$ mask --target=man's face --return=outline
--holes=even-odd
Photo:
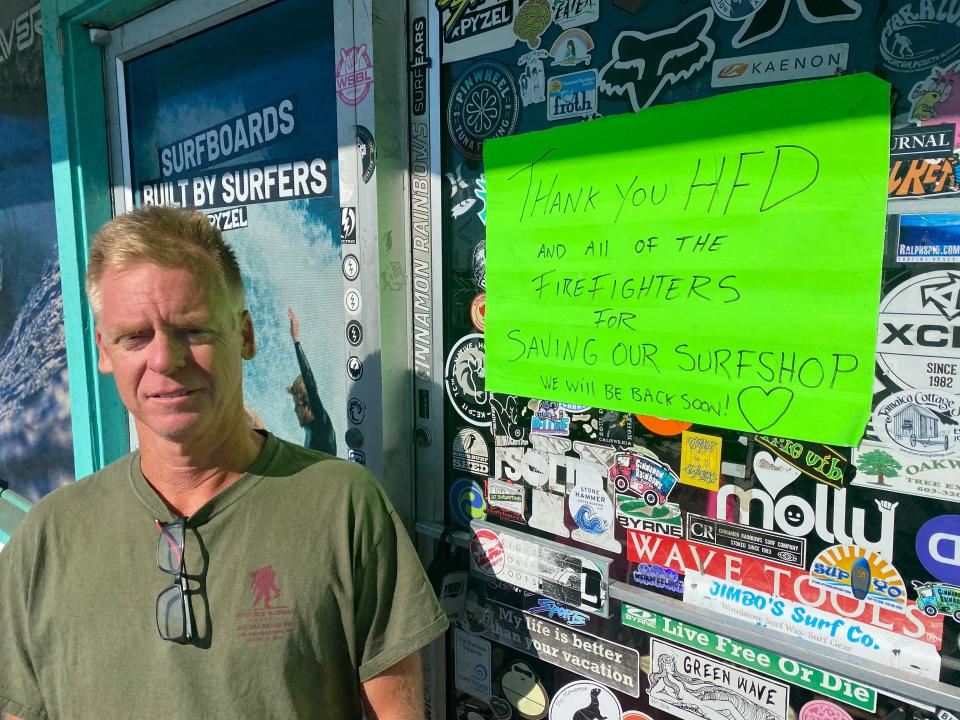
[[[96,330],[100,372],[113,374],[123,403],[136,420],[138,433],[142,439],[145,433],[180,442],[205,437],[213,441],[243,422],[242,383],[242,360],[253,358],[255,350],[252,323],[248,312],[234,309],[234,304],[225,300],[211,273],[195,274],[189,270],[168,268],[142,262],[121,270],[106,270],[100,280],[101,307]]]

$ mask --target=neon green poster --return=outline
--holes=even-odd
[[[493,391],[621,410],[739,430],[849,446],[858,443],[869,415],[884,234],[889,134],[889,85],[865,74],[751,90],[490,141],[483,148],[487,186],[487,238],[486,389]]]

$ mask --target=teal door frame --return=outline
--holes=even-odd
[[[57,235],[61,275],[76,477],[81,478],[118,458],[130,450],[127,415],[111,378],[98,374],[93,319],[85,298],[83,285],[90,236],[112,216],[102,49],[91,41],[91,28],[112,28],[164,3],[156,0],[41,0],[45,74],[48,108]]]

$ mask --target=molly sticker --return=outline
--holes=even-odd
[[[716,49],[715,42],[707,35],[715,18],[713,9],[709,7],[689,16],[675,26],[650,33],[631,30],[622,31],[613,42],[610,61],[599,71],[599,90],[605,95],[616,98],[626,96],[633,110],[637,111],[652,104],[663,90],[690,78],[701,70],[713,59]]]
[[[849,679],[779,655],[771,651],[724,636],[645,609],[622,603],[621,621],[624,625],[719,658],[831,698],[872,713],[876,708],[877,690]]]
[[[960,272],[946,269],[913,276],[897,285],[880,300],[877,362],[881,370],[903,390],[935,388],[947,393],[960,392],[960,290]]]
[[[876,553],[854,545],[837,545],[824,550],[814,558],[810,570],[812,585],[884,607],[900,610],[905,608],[907,596],[906,589],[900,574],[890,562]]]
[[[879,404],[874,411],[872,421],[873,429],[885,444],[914,456],[928,458],[941,458],[955,456],[960,435],[960,396],[950,394],[934,389],[895,392]]]
[[[485,388],[485,361],[483,334],[471,334],[461,338],[451,349],[446,361],[445,374],[445,385],[448,397],[458,414],[465,420],[476,426],[488,426],[490,422],[490,406],[488,402],[488,394]]]
[[[517,9],[517,0],[436,0],[436,7],[441,12],[442,50],[442,62],[446,63],[500,50],[513,46],[517,39],[512,28]]]
[[[518,89],[512,75],[506,67],[494,61],[476,63],[465,70],[452,87],[447,106],[447,124],[450,137],[457,150],[466,157],[477,160],[481,158],[483,140],[513,134],[519,115]]]
[[[492,623],[482,634],[489,639],[596,682],[635,698],[640,696],[640,658],[637,650],[613,642],[495,602],[490,602],[488,607],[492,608]]]
[[[754,674],[707,656],[652,638],[650,642],[650,667],[647,690],[650,706],[686,720],[701,720],[705,717],[724,717],[736,720],[751,720],[755,718],[786,720],[789,707],[790,688],[788,684]]]
[[[580,64],[589,65],[591,61],[591,53],[595,46],[592,38],[585,30],[574,28],[560,34],[551,46],[549,53],[552,58],[551,66],[571,67]]]

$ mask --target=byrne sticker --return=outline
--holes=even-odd
[[[881,369],[902,389],[938,388],[951,393],[960,390],[960,310],[960,271],[940,270],[925,273],[912,277],[893,288],[883,299],[880,305],[877,361]]]
[[[510,71],[499,62],[485,61],[470,66],[458,79],[451,90],[447,107],[447,126],[450,137],[457,150],[466,157],[477,160],[481,159],[483,142],[488,139],[510,135],[515,129],[519,115],[519,102],[517,86]]]
[[[934,389],[894,393],[877,406],[872,417],[873,428],[882,441],[890,447],[900,449],[911,455],[929,458],[940,458],[955,455],[957,451],[956,445],[960,438],[960,397]]]
[[[685,720],[704,720],[699,708],[705,706],[715,708],[736,707],[740,718],[763,718],[767,720],[786,720],[789,708],[790,685],[767,677],[763,677],[707,656],[652,638],[650,642],[650,667],[648,679],[648,692],[651,707],[658,709]]]
[[[813,560],[810,571],[812,585],[876,605],[902,611],[905,607],[907,595],[905,586],[900,574],[892,564],[875,552],[855,545],[837,545],[824,550]]]
[[[573,67],[580,64],[589,65],[591,61],[591,53],[595,46],[593,39],[585,30],[574,28],[560,34],[551,46],[549,53],[552,58],[551,66]]]
[[[796,49],[752,55],[715,59],[712,64],[711,87],[725,87],[749,85],[833,76],[846,71],[849,51],[849,44],[838,44]]]
[[[448,397],[455,410],[462,418],[476,426],[489,426],[491,418],[487,392],[485,388],[485,360],[483,334],[470,334],[460,339],[451,350],[447,358],[445,369],[445,385]]]
[[[590,681],[575,681],[564,686],[558,690],[550,702],[549,713],[549,720],[583,720],[587,718],[620,718],[622,713],[622,706],[614,693],[606,687]]]

